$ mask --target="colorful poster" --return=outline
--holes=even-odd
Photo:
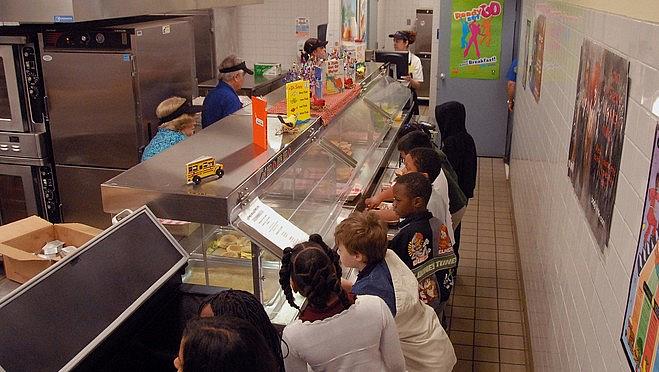
[[[659,369],[657,361],[658,344],[657,333],[659,314],[659,307],[657,303],[657,291],[659,287],[659,252],[657,252],[657,244],[658,240],[656,204],[659,197],[659,125],[655,132],[654,147],[645,197],[645,202],[634,263],[630,280],[629,292],[621,337],[622,344],[631,368],[636,371],[653,371]]]
[[[455,78],[485,79],[498,80],[500,75],[500,58],[504,0],[485,2],[481,0],[453,0],[452,6],[450,53],[450,77]]]
[[[533,41],[534,40],[531,64],[529,67],[530,83],[531,90],[537,103],[540,98],[543,67],[544,50],[545,36],[546,18],[544,14],[540,14],[535,18],[534,35]]]
[[[527,19],[526,24],[525,41],[524,45],[525,49],[524,48],[525,54],[524,63],[522,66],[522,83],[523,89],[526,89],[527,76],[529,56],[530,52],[529,48],[529,44],[531,31],[531,20]]]
[[[357,0],[341,0],[341,41],[354,41],[357,33]]]
[[[354,38],[354,41],[359,42],[365,43],[367,35],[367,29],[368,19],[367,15],[368,5],[368,0],[357,0],[357,6],[356,4],[357,12],[357,32]]]
[[[578,199],[584,211],[590,227],[601,249],[607,246],[609,238],[624,136],[627,103],[629,62],[622,57],[587,39],[582,46],[571,138],[568,159],[568,174]]]

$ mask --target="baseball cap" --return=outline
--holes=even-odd
[[[409,41],[409,35],[406,33],[402,31],[396,31],[395,33],[387,35],[391,38],[405,40]]]
[[[316,38],[311,38],[305,41],[303,49],[307,54],[311,54],[315,49],[324,47],[329,43],[326,41],[320,40]]]

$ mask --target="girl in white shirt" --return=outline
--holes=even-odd
[[[416,32],[412,31],[397,31],[393,34],[390,34],[389,37],[393,38],[394,44],[394,50],[400,52],[408,52],[409,60],[408,75],[403,77],[407,82],[407,84],[412,91],[414,100],[413,113],[419,115],[418,108],[416,90],[420,88],[421,84],[424,80],[422,65],[419,57],[409,51],[409,46],[415,42],[416,38]]]
[[[290,349],[284,360],[287,372],[306,371],[310,368],[315,371],[405,371],[405,364],[394,319],[389,309],[382,299],[374,296],[362,295],[357,298],[346,293],[341,286],[341,269],[338,255],[327,246],[319,235],[313,234],[309,241],[284,250],[279,280],[288,301],[293,307],[300,308],[294,301],[292,291],[300,292],[307,300],[307,306],[302,310],[298,319],[285,327],[282,337]]]

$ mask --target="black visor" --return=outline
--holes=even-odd
[[[170,114],[160,119],[160,124],[164,124],[177,118],[182,115],[186,114],[193,115],[197,113],[202,111],[203,106],[193,106],[190,100],[186,99],[184,103],[176,110]]]
[[[245,62],[244,61],[239,64],[231,67],[224,68],[219,70],[220,73],[227,73],[241,70],[248,74],[252,75],[254,74],[252,70],[248,68],[247,67]]]

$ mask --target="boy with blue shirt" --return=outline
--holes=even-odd
[[[359,269],[359,273],[356,281],[352,286],[352,292],[358,295],[375,295],[383,299],[392,312],[398,331],[407,371],[411,372],[432,371],[451,371],[457,361],[451,341],[439,322],[434,310],[420,300],[419,295],[417,278],[401,259],[392,251],[387,249],[387,226],[372,212],[363,213],[355,212],[340,223],[335,230],[335,239],[342,266]]]

